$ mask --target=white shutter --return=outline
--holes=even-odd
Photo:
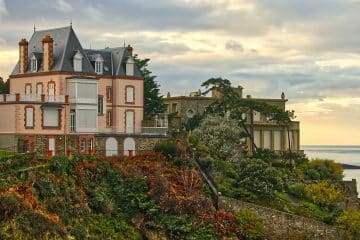
[[[26,85],[25,88],[25,93],[26,95],[30,95],[31,93],[31,85]]]
[[[48,86],[48,95],[53,96],[55,95],[55,84],[53,83],[49,83]]]
[[[126,87],[126,102],[132,102],[130,103],[134,102],[134,88],[132,87]]]
[[[58,109],[44,109],[43,116],[44,117],[43,124],[46,127],[58,127],[59,125],[59,114]]]
[[[130,111],[127,111],[126,114],[126,133],[133,133],[134,131],[134,112]]]
[[[51,151],[52,151],[52,155],[54,155],[55,149],[55,139],[53,138],[49,138],[48,141],[48,150]]]
[[[33,110],[35,109],[31,108],[26,108],[26,127],[33,127]]]
[[[103,101],[103,114],[106,115],[106,111],[107,105],[106,107],[107,102],[104,96]]]
[[[37,93],[38,95],[42,95],[43,94],[42,91],[43,89],[41,84],[38,84],[37,87]]]

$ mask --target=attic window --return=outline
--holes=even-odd
[[[95,64],[95,72],[99,75],[103,74],[103,62],[104,62],[102,57],[98,57],[97,59],[96,57]]]
[[[73,63],[74,67],[74,71],[77,72],[81,72],[82,70],[82,64],[83,56],[80,51],[77,51],[75,55],[74,56]]]
[[[133,76],[134,74],[134,61],[132,57],[129,57],[126,62],[126,75],[129,76]]]
[[[37,64],[37,60],[35,56],[34,55],[31,59],[31,71],[33,72],[37,72],[38,69]]]

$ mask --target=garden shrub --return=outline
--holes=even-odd
[[[19,229],[20,230],[28,234],[30,239],[46,239],[61,238],[65,237],[65,232],[62,227],[47,218],[41,214],[36,212],[28,211],[23,211],[16,219],[17,224]]]
[[[45,177],[42,177],[36,181],[33,186],[36,190],[38,195],[41,200],[47,198],[53,197],[59,194],[59,187],[55,185],[54,184],[51,180]]]
[[[278,158],[279,158],[279,155],[272,150],[267,149],[263,149],[259,148],[260,149],[257,149],[255,153],[254,153],[252,157],[256,159],[260,159],[266,162],[267,163],[271,163]]]
[[[271,197],[274,193],[274,190],[282,190],[283,182],[278,171],[261,160],[255,159],[245,159],[240,162],[238,166],[236,179],[238,187],[244,188],[249,191],[254,192],[260,195]]]
[[[49,166],[51,171],[55,174],[62,175],[67,174],[70,169],[72,166],[72,161],[67,158],[68,157],[62,156],[54,156],[49,162]]]
[[[342,196],[342,192],[339,190],[332,184],[327,180],[324,180],[317,183],[307,185],[304,190],[305,190],[305,196],[313,202],[320,205],[321,206],[327,207],[331,206],[340,201]]]
[[[360,211],[358,210],[349,210],[345,211],[338,217],[336,222],[339,224],[340,228],[341,231],[346,240],[355,240],[360,239]]]
[[[311,161],[305,165],[305,173],[310,179],[317,180],[322,180],[327,179],[336,180],[338,181],[343,179],[343,169],[341,164],[340,163],[336,163],[332,160],[326,160],[316,159]],[[314,172],[316,171],[317,173]]]
[[[294,196],[300,199],[302,199],[304,197],[305,185],[301,183],[292,183],[294,184],[289,184],[287,187],[288,192]]]
[[[248,209],[241,209],[236,216],[240,235],[245,239],[250,240],[257,240],[264,239],[265,234],[265,230],[263,220],[257,216],[254,212]]]
[[[156,144],[153,151],[161,153],[169,159],[172,159],[176,157],[179,153],[176,144],[172,141],[168,140],[166,141],[162,141]]]
[[[26,208],[23,201],[20,196],[14,193],[7,193],[7,194],[0,196],[0,221],[5,221],[9,220],[14,217],[19,213],[23,211]]]

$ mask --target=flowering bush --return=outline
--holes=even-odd
[[[243,154],[244,145],[241,140],[242,131],[237,124],[235,120],[229,119],[223,117],[217,116],[211,116],[209,115],[201,121],[200,126],[194,130],[193,135],[195,137],[199,140],[200,143],[206,145],[209,149],[211,153],[216,155],[220,158],[227,161],[235,161],[241,158]]]

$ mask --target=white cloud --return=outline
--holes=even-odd
[[[62,12],[67,13],[73,10],[72,6],[64,0],[57,0],[57,3],[56,8]]]
[[[7,15],[7,11],[6,7],[5,0],[0,0],[0,18],[1,18],[6,15]]]

